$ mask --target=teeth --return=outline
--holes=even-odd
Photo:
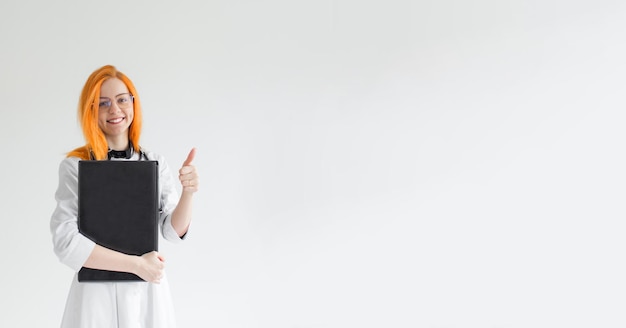
[[[109,123],[118,123],[122,121],[123,120],[123,116],[122,118],[112,119],[114,120],[108,120]]]

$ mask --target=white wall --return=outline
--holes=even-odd
[[[0,327],[56,327],[59,323],[72,274],[52,253],[48,222],[53,209],[58,165],[65,152],[84,143],[75,116],[78,95],[87,76],[103,64],[113,64],[133,78],[145,106],[144,146],[165,155],[172,166],[180,166],[191,146],[197,146],[202,187],[196,198],[195,217],[189,241],[181,245],[163,244],[180,327],[342,328],[347,327],[623,327],[626,287],[624,256],[625,142],[626,4],[622,1],[486,1],[355,1],[69,1],[4,1],[0,3],[0,88],[3,214]]]

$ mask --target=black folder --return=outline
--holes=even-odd
[[[158,161],[79,161],[78,172],[78,228],[81,233],[103,247],[109,248],[130,255],[142,255],[151,251],[158,250]],[[93,269],[82,267],[77,275],[80,282],[99,281],[134,281],[143,279],[131,273]]]

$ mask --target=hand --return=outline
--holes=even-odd
[[[147,253],[138,258],[137,265],[136,269],[134,273],[142,279],[148,282],[155,283],[159,283],[163,276],[164,272],[164,257],[155,251],[151,252]]]
[[[198,175],[195,166],[191,165],[196,153],[196,148],[192,148],[189,154],[182,167],[179,171],[179,179],[183,188],[183,192],[188,192],[195,193],[198,189]]]

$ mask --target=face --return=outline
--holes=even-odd
[[[110,78],[102,83],[100,92],[98,122],[100,128],[104,133],[110,145],[112,144],[127,143],[129,128],[133,120],[134,110],[132,98],[129,93],[128,89],[122,81],[116,78]]]

